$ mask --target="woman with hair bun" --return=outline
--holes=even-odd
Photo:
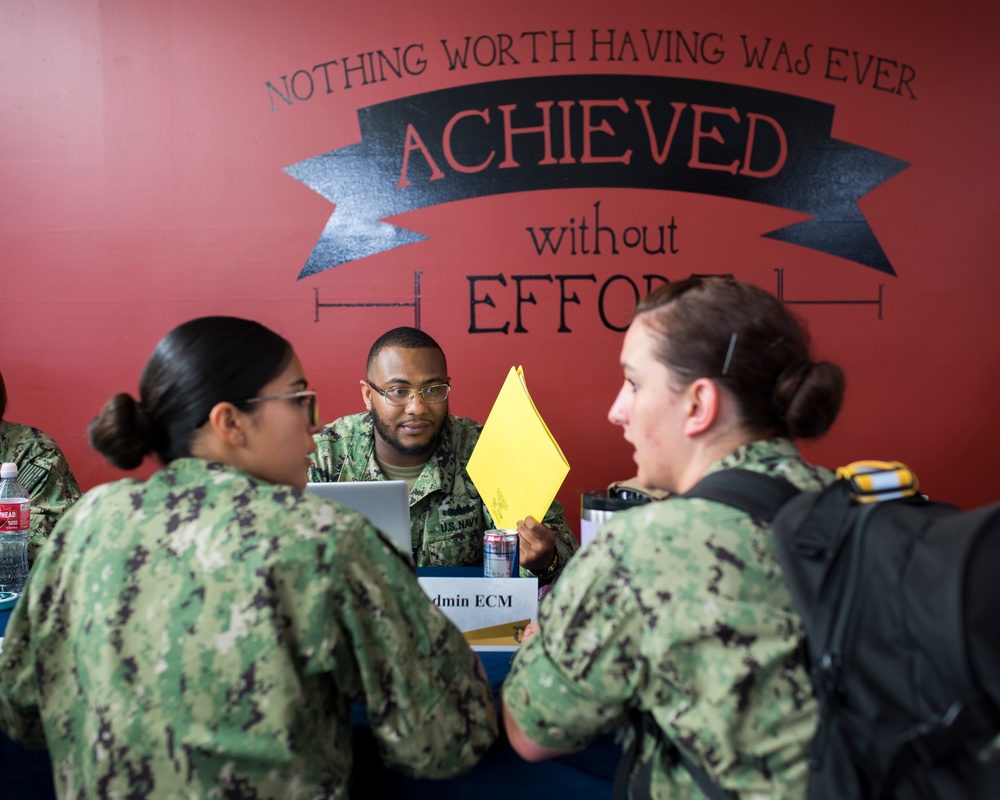
[[[496,738],[493,696],[479,661],[460,633],[427,598],[405,556],[361,515],[303,491],[319,422],[315,395],[289,342],[256,322],[230,317],[204,317],[178,326],[158,344],[142,374],[138,399],[123,393],[112,397],[90,428],[92,445],[115,465],[131,470],[152,453],[164,466],[145,481],[127,479],[94,488],[65,514],[44,548],[8,624],[0,665],[0,726],[17,740],[49,751],[59,797],[142,797],[347,798],[351,763],[351,702],[363,702],[385,762],[415,776],[446,778],[470,768]]]
[[[818,717],[803,653],[804,630],[783,580],[769,524],[721,503],[680,496],[617,513],[572,560],[540,609],[538,631],[518,652],[503,691],[504,722],[511,744],[528,760],[540,760],[585,746],[595,735],[623,726],[638,712],[648,712],[681,754],[730,798],[805,798],[809,747]],[[818,489],[832,480],[832,473],[804,462],[791,439],[825,434],[838,414],[844,390],[843,374],[837,365],[813,362],[804,330],[781,303],[760,288],[731,279],[692,279],[664,285],[639,303],[621,349],[624,383],[608,415],[633,448],[641,484],[681,496],[708,473],[735,467],[783,477],[802,490]],[[648,783],[635,797],[702,798],[694,779],[655,735],[642,735],[634,773]]]

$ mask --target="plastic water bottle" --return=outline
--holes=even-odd
[[[28,548],[30,517],[30,500],[27,492],[18,481],[18,466],[12,462],[4,462],[0,468],[0,602],[16,598],[21,594],[28,575]]]

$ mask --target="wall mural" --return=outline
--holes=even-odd
[[[700,193],[766,204],[808,214],[810,219],[763,235],[845,258],[894,276],[895,272],[856,203],[865,194],[907,166],[899,160],[831,137],[834,106],[780,93],[712,82],[640,76],[580,75],[474,84],[406,98],[358,110],[362,142],[306,159],[285,171],[337,206],[299,277],[422,240],[424,236],[380,220],[418,208],[485,195],[558,188],[626,187]],[[650,243],[646,228],[618,230],[600,225],[598,201],[588,230],[585,218],[577,227],[529,229],[536,250],[557,252],[569,233],[568,249],[600,254],[602,245],[613,254],[630,246],[651,254],[664,251],[663,232]]]
[[[621,381],[618,354],[635,302],[658,284],[696,274],[731,274],[769,289],[807,321],[818,355],[840,362],[849,375],[845,409],[829,437],[804,447],[807,457],[832,466],[860,458],[903,459],[933,496],[970,506],[994,499],[992,452],[1000,447],[1000,424],[982,411],[1000,389],[995,313],[1000,294],[996,130],[1000,123],[992,33],[1000,22],[1000,8],[953,9],[846,0],[832,14],[777,0],[741,12],[719,2],[676,4],[555,0],[480,8],[445,0],[408,7],[376,0],[357,7],[317,0],[111,4],[82,0],[65,9],[12,0],[1,9],[6,78],[1,88],[5,210],[0,251],[11,275],[0,298],[6,317],[2,368],[11,396],[10,419],[38,425],[59,440],[85,487],[122,476],[89,451],[85,426],[112,392],[135,389],[139,370],[159,336],[183,319],[209,312],[258,318],[292,340],[319,395],[324,420],[361,410],[358,386],[369,344],[390,326],[414,323],[442,342],[448,355],[454,412],[484,420],[510,366],[523,365],[530,392],[572,465],[559,497],[575,523],[581,494],[632,475],[631,450],[605,416]]]

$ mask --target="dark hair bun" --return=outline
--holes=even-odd
[[[88,429],[91,446],[105,457],[113,465],[121,469],[129,470],[138,467],[144,459],[153,449],[153,434],[151,422],[140,404],[128,393],[119,393],[112,397],[105,405],[100,413],[90,424]]]
[[[842,369],[830,362],[814,363],[811,358],[808,333],[800,321],[774,296],[754,285],[727,278],[695,277],[662,285],[637,304],[636,312],[658,337],[656,358],[669,367],[676,385],[687,385],[699,377],[710,377],[730,393],[738,408],[740,425],[755,438],[784,437],[807,438],[820,436],[830,428],[842,405],[845,381]]]
[[[294,356],[291,346],[284,338],[257,322],[236,317],[212,316],[192,319],[176,327],[158,342],[140,375],[138,401],[125,392],[112,397],[89,427],[91,445],[114,465],[123,469],[134,469],[151,451],[163,465],[191,454],[191,447],[199,429],[208,421],[211,410],[218,403],[244,404],[284,370]]]
[[[826,433],[836,419],[842,404],[845,386],[844,374],[840,367],[830,362],[803,362],[795,367],[786,369],[779,378],[775,391],[775,404],[782,413],[789,435],[793,438],[813,438]]]

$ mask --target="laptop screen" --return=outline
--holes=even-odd
[[[340,503],[361,513],[400,547],[408,558],[412,560],[412,543],[410,523],[408,488],[406,481],[351,481],[347,482],[309,482],[305,490],[327,499]]]

